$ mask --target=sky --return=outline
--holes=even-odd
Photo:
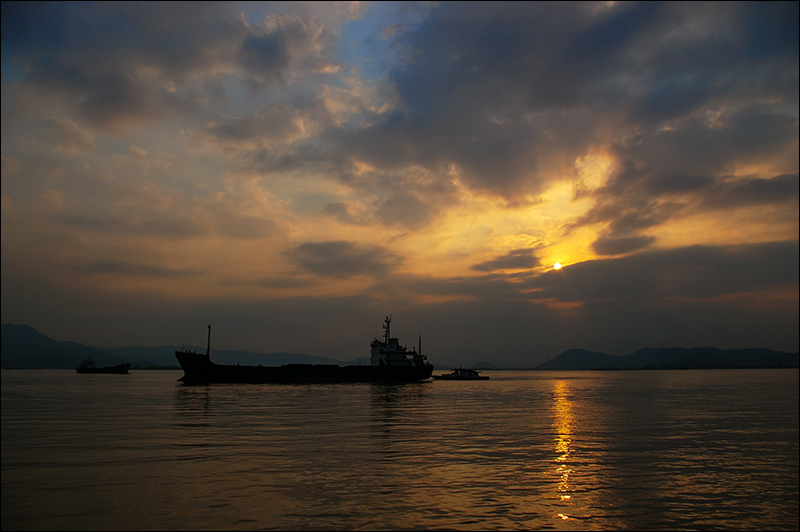
[[[392,315],[392,334],[411,347],[422,337],[423,352],[437,365],[470,365],[484,360],[501,367],[533,367],[573,347],[621,355],[646,347],[766,348],[798,352],[799,235],[798,148],[798,2],[443,2],[2,2],[2,323],[27,324],[53,339],[104,347],[205,344],[208,323],[213,327],[212,348],[302,353],[347,361],[368,355],[371,338],[382,335],[383,317]]]

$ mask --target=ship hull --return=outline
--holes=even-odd
[[[131,364],[119,364],[121,365],[110,367],[103,367],[97,368],[87,367],[80,367],[76,369],[77,373],[90,374],[128,374]]]
[[[214,364],[205,354],[188,353],[176,351],[176,356],[184,372],[183,378],[178,379],[186,384],[236,383],[298,383],[346,383],[369,382],[384,383],[421,381],[432,377],[433,365],[386,366],[374,367],[370,365],[350,365],[346,366],[319,364],[288,364],[280,366],[247,366]]]

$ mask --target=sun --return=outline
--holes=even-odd
[[[562,268],[562,264],[558,262],[556,262],[553,267],[556,270],[558,270]]]

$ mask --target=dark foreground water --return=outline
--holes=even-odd
[[[176,382],[180,371],[132,371],[130,375],[80,375],[70,370],[2,370],[2,530],[392,530],[417,529],[496,530],[507,529],[606,530],[798,530],[798,369],[594,372],[486,371],[492,380],[476,382],[429,382],[401,385],[220,385],[187,387]]]

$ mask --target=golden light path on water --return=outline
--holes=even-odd
[[[569,388],[567,381],[563,380],[558,380],[553,382],[554,414],[555,447],[556,455],[555,461],[557,465],[556,472],[559,478],[558,489],[561,500],[569,500],[571,496],[570,475],[573,471],[568,462],[571,452],[572,437],[574,426],[574,417],[572,411],[572,404],[568,396]],[[570,517],[565,514],[557,514],[565,521]]]

